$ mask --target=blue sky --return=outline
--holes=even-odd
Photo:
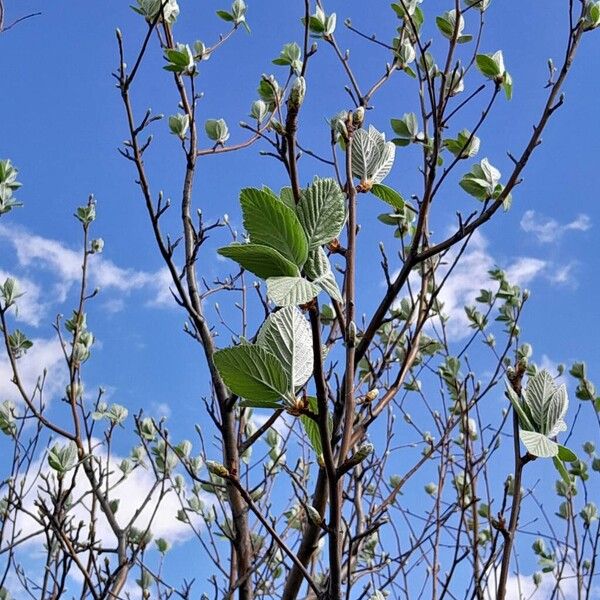
[[[30,285],[21,324],[38,342],[38,361],[58,362],[50,323],[57,312],[69,313],[74,298],[80,231],[70,214],[93,192],[99,204],[95,233],[106,241],[104,254],[97,262],[94,280],[103,290],[90,311],[90,326],[101,342],[88,371],[90,385],[103,385],[134,413],[141,407],[153,414],[169,413],[176,435],[193,436],[192,422],[202,421],[200,398],[209,392],[195,345],[182,334],[183,315],[170,300],[131,166],[115,150],[127,136],[122,104],[111,74],[117,63],[115,28],[121,27],[130,58],[144,35],[144,22],[125,2],[53,1],[7,2],[8,21],[30,11],[43,13],[0,36],[4,87],[0,100],[1,121],[0,158],[10,158],[19,169],[25,207],[0,220],[0,273],[14,273]],[[600,122],[594,115],[600,95],[600,36],[587,35],[565,90],[566,102],[553,119],[514,196],[513,210],[494,219],[472,243],[468,265],[451,284],[445,300],[459,309],[485,281],[485,270],[497,263],[534,292],[522,322],[526,339],[534,345],[536,361],[548,364],[586,359],[592,379],[600,374],[597,366],[600,353],[596,337],[599,315],[600,243],[595,233],[598,222],[598,174]],[[502,48],[516,86],[513,101],[501,101],[481,132],[483,155],[508,174],[510,165],[505,151],[520,152],[545,99],[546,61],[551,56],[559,63],[566,37],[565,1],[495,0],[486,15],[488,26],[481,46],[486,53]],[[285,42],[301,41],[301,1],[255,0],[248,4],[252,36],[240,31],[216,56],[201,64],[197,87],[205,93],[199,107],[201,118],[225,118],[235,143],[247,137],[235,124],[247,117],[261,73],[274,73],[284,80],[284,70],[271,64]],[[275,189],[286,184],[283,170],[270,159],[258,155],[258,144],[243,152],[200,160],[195,200],[209,220],[228,213],[234,226],[240,225],[237,197],[240,188],[265,184]],[[322,44],[310,65],[307,99],[302,113],[300,143],[316,151],[328,149],[328,117],[349,106],[345,79],[330,48]],[[330,0],[326,10],[338,13],[339,45],[352,48],[351,62],[364,89],[383,73],[387,55],[347,31],[341,24],[348,15],[359,29],[390,40],[397,24],[387,1]],[[378,259],[377,240],[393,240],[374,216],[384,209],[371,198],[361,198],[360,218],[364,221],[358,270],[363,282],[358,312],[370,314],[377,301],[373,290],[383,290],[381,273],[370,266]],[[153,48],[132,91],[138,117],[148,107],[167,115],[176,112],[176,99],[158,52]],[[176,195],[182,176],[179,147],[163,121],[154,127],[156,142],[146,162],[154,190]],[[180,0],[183,17],[175,28],[177,41],[213,43],[226,26],[213,14],[224,2]],[[415,83],[398,75],[375,97],[368,121],[391,136],[388,119],[416,109]],[[453,223],[456,210],[469,211],[475,203],[452,182],[439,200],[432,226],[439,240]],[[407,196],[418,191],[418,151],[398,148],[394,170],[386,182]],[[206,245],[201,262],[209,279],[224,271],[213,250],[225,241],[217,236]],[[331,175],[307,155],[299,163],[304,185],[316,174]],[[471,126],[482,107],[477,104],[461,113],[453,131]],[[479,74],[471,73],[471,89],[479,83]],[[440,3],[439,13],[453,3]]]

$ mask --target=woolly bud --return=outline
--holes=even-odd
[[[207,468],[210,473],[218,476],[226,479],[230,475],[228,470],[225,466],[220,463],[215,461],[207,460],[206,463]]]

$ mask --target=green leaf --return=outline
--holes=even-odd
[[[297,307],[293,306],[288,306],[270,315],[262,326],[258,333],[256,343],[273,354],[285,368],[294,387],[300,387],[311,377],[313,370],[312,336],[309,324]]]
[[[553,462],[555,467],[559,473],[566,484],[570,486],[574,483],[573,482],[567,470],[564,465],[562,460],[560,457],[560,449],[559,451],[559,455],[553,457]]]
[[[499,66],[495,60],[489,55],[484,54],[476,55],[476,62],[477,66],[483,75],[489,78],[494,78],[502,75],[499,70]]]
[[[343,299],[330,265],[329,259],[322,248],[319,248],[310,252],[308,259],[305,265],[305,270],[306,274],[312,281],[316,285],[331,296],[335,300],[341,303]]]
[[[239,263],[241,267],[253,273],[264,280],[270,277],[285,276],[293,277],[299,275],[299,271],[296,265],[288,260],[277,251],[269,247],[256,244],[233,244],[229,246],[220,248],[218,253]]]
[[[280,277],[271,277],[267,279],[267,293],[269,298],[278,306],[290,306],[306,304],[318,295],[319,289],[316,285],[301,277],[290,277],[282,276]]]
[[[521,427],[529,430],[533,430],[534,426],[526,412],[521,404],[521,400],[508,382],[506,384],[506,393],[514,409],[518,416]]]
[[[295,211],[296,205],[292,189],[291,187],[284,187],[280,189],[280,194],[279,196],[281,201],[287,206]]]
[[[370,191],[377,197],[401,212],[405,207],[405,202],[400,194],[391,188],[383,184],[374,184]]]
[[[506,97],[509,102],[512,98],[513,92],[513,81],[511,75],[507,72],[505,72],[502,85]]]
[[[558,457],[561,461],[568,462],[573,462],[577,460],[577,455],[573,451],[566,447],[562,445],[558,444]]]
[[[217,351],[214,355],[214,362],[223,380],[232,392],[245,399],[257,402],[272,402],[286,396],[290,391],[290,380],[283,366],[275,356],[260,346],[252,345],[243,345]]]
[[[323,454],[323,450],[319,428],[317,422],[308,416],[303,415],[300,416],[300,420],[306,433],[311,445],[317,456],[321,456]],[[307,398],[310,411],[317,416],[318,413],[318,402],[316,397],[310,396]],[[331,430],[331,425],[329,422],[329,430]]]
[[[224,10],[217,10],[216,13],[219,17],[225,21],[230,22],[234,21],[234,17],[228,12]]]
[[[405,113],[401,119],[391,119],[391,125],[393,130],[400,138],[393,140],[396,145],[403,146],[408,145],[415,140],[419,131],[417,117],[415,113]]]
[[[487,158],[483,158],[480,163],[473,165],[471,171],[462,177],[460,185],[466,192],[480,200],[490,199],[495,195],[501,174],[498,170],[490,164]]]
[[[205,130],[209,138],[210,139],[219,143],[223,144],[230,136],[227,124],[223,119],[208,119],[205,123]]]
[[[312,184],[302,192],[300,201],[296,208],[298,217],[307,236],[310,250],[314,250],[320,246],[330,242],[338,236],[345,222],[346,217],[345,202],[344,196],[337,182],[329,178],[325,179],[315,178]]]
[[[464,129],[458,133],[457,139],[451,139],[451,138],[444,140],[443,144],[456,158],[464,159],[476,155],[480,147],[480,139],[476,136],[472,134],[469,130]]]
[[[243,215],[244,225],[249,234],[251,243],[267,246],[275,250],[299,267],[302,267],[308,256],[308,241],[303,228],[295,212],[271,193],[253,188],[246,188],[241,191],[240,199]]]
[[[242,400],[239,404],[240,407],[249,408],[264,408],[279,409],[283,408],[283,404],[281,402],[273,401],[264,401],[246,400]]]

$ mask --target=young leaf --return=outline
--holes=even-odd
[[[257,402],[273,402],[287,395],[290,390],[290,380],[283,366],[275,356],[260,346],[252,345],[241,345],[217,351],[214,355],[214,362],[223,380],[232,392],[243,398]]]
[[[568,448],[564,446],[559,444],[558,447],[558,457],[561,461],[568,462],[573,462],[577,460],[577,455],[573,451]]]
[[[289,261],[276,250],[267,246],[256,244],[232,244],[229,246],[223,247],[218,250],[219,254],[235,261],[243,268],[253,273],[257,276],[263,279],[279,276],[287,276],[292,277],[299,276],[299,271],[296,265]]]
[[[246,188],[241,191],[240,199],[243,215],[244,225],[250,236],[251,243],[267,246],[275,250],[299,267],[303,266],[308,254],[308,243],[306,235],[298,218],[294,211],[278,199],[272,193],[252,188]]]
[[[307,275],[312,281],[316,285],[331,296],[335,300],[343,303],[343,299],[330,265],[329,259],[322,248],[310,252],[309,256],[304,268]]]
[[[548,433],[545,429],[546,414],[552,399],[556,392],[556,386],[552,377],[548,371],[542,370],[534,376],[529,378],[524,393],[524,400],[532,415],[535,427],[539,431],[543,433]]]
[[[367,129],[361,129],[355,130],[352,140],[352,171],[354,176],[361,180],[364,186],[369,187],[375,183],[379,183],[387,176],[393,165],[395,154],[395,146],[393,142],[386,142],[385,135],[371,126]]]
[[[323,450],[319,428],[315,420],[305,415],[300,416],[300,420],[306,433],[311,445],[317,456],[321,456],[323,454]],[[311,396],[307,398],[309,404],[309,408],[312,413],[316,415],[318,412],[317,398]]]
[[[399,193],[387,186],[379,183],[372,186],[370,191],[377,197],[385,202],[399,211],[403,211],[405,207],[405,201]]]
[[[568,472],[563,463],[563,459],[561,459],[560,454],[560,449],[558,456],[553,456],[553,462],[555,467],[559,473],[566,484],[570,486],[574,483],[573,482]]]
[[[271,277],[267,279],[267,293],[270,300],[274,302],[277,306],[290,306],[306,304],[316,297],[319,292],[319,288],[315,285],[302,277],[292,277],[282,276],[280,277]]]
[[[476,63],[478,68],[483,75],[487,77],[493,79],[502,76],[503,72],[500,70],[502,66],[494,57],[493,55],[481,54],[476,56]]]
[[[309,244],[309,250],[314,250],[320,246],[328,243],[338,236],[344,224],[346,217],[344,196],[337,182],[331,178],[324,179],[316,178],[313,182],[302,194],[301,199],[296,208],[298,217],[307,236]]]
[[[272,353],[284,367],[290,378],[294,387],[303,386],[312,374],[313,368],[312,336],[309,324],[297,307],[289,306],[269,315],[259,332],[255,343]]]
[[[417,116],[413,113],[407,113],[403,115],[402,119],[391,119],[391,125],[394,132],[398,137],[392,140],[395,145],[400,146],[406,146],[415,141],[419,132]]]
[[[526,412],[521,404],[521,400],[508,382],[506,384],[506,393],[519,419],[520,426],[528,430],[533,430],[534,426]]]
[[[530,431],[520,430],[520,438],[530,454],[539,457],[555,457],[558,453],[558,444],[557,444],[545,435],[534,431]]]

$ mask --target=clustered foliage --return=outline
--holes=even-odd
[[[489,271],[490,283],[464,310],[467,324],[456,340],[450,329],[460,316],[446,314],[442,292],[472,238],[486,222],[511,209],[512,196],[548,122],[563,102],[561,92],[581,41],[600,24],[600,2],[568,2],[568,41],[562,65],[551,63],[546,100],[522,153],[512,158],[507,178],[485,157],[479,158],[482,129],[497,102],[513,98],[513,81],[500,50],[487,53],[484,20],[492,0],[457,1],[445,12],[431,0],[401,0],[380,11],[382,23],[394,18],[391,40],[365,34],[347,18],[344,29],[382,52],[385,71],[368,89],[357,79],[349,55],[338,46],[339,22],[320,0],[290,3],[281,14],[298,11],[298,39],[286,43],[272,62],[284,75],[262,74],[247,122],[234,131],[221,116],[203,114],[199,86],[221,47],[239,31],[250,34],[248,6],[240,0],[216,14],[230,28],[212,45],[177,40],[177,23],[185,17],[176,0],[138,0],[133,8],[144,28],[135,52],[126,47],[124,34],[117,29],[119,60],[115,74],[129,136],[120,152],[131,163],[157,249],[169,273],[173,299],[186,316],[185,332],[198,346],[211,381],[199,410],[195,441],[176,439],[166,422],[105,400],[105,390],[86,391],[84,372],[94,353],[96,337],[88,327],[98,290],[87,289],[91,257],[105,249],[102,238],[91,238],[97,211],[93,196],[74,213],[83,235],[81,285],[70,319],[57,318],[53,326],[63,349],[68,382],[59,407],[49,411],[44,368],[32,390],[26,387],[21,372],[33,343],[27,333],[11,326],[24,291],[12,276],[0,284],[0,326],[16,399],[0,399],[1,448],[13,459],[0,483],[0,598],[188,598],[366,599],[405,598],[515,598],[509,581],[520,568],[513,556],[531,547],[532,584],[546,598],[560,598],[573,580],[578,599],[593,597],[600,526],[588,479],[600,466],[593,441],[566,448],[578,417],[599,424],[600,400],[582,362],[568,370],[576,384],[577,410],[570,413],[564,365],[554,374],[537,366],[518,324],[531,294],[512,283],[500,267]],[[240,181],[241,234],[226,215],[209,224],[194,203],[194,185],[203,185],[196,165],[258,144],[290,181],[276,193],[268,184]],[[312,63],[331,50],[348,82],[337,113],[322,128],[323,145],[313,150],[301,146],[303,128],[318,126],[302,120],[306,98],[320,92],[310,77]],[[144,156],[172,134],[182,153],[171,161],[184,172],[178,221],[164,221],[173,204],[152,189]],[[147,55],[156,50],[164,59],[161,83],[175,86],[177,109],[166,119],[148,109],[139,118],[134,84]],[[389,116],[390,139],[372,124],[372,98],[386,85],[415,90],[414,112]],[[466,194],[470,216],[459,214],[452,235],[436,239],[430,225],[443,190]],[[177,521],[183,544],[195,544],[183,576],[168,559],[175,539],[155,538],[152,530],[159,519]],[[360,226],[377,229],[383,286],[381,296],[358,258],[366,243]],[[17,208],[18,172],[8,159],[0,161],[0,216]],[[391,182],[396,163],[411,164],[417,154],[422,187],[402,195]],[[118,435],[132,444],[128,456],[117,458],[112,447]],[[131,507],[126,491],[143,483],[145,497]],[[206,261],[219,265],[220,275],[211,283],[202,269]],[[23,551],[33,542],[41,545],[34,566]],[[210,234],[218,238],[221,264],[206,241]],[[558,474],[535,483],[535,471]],[[357,204],[367,207],[359,223]],[[377,204],[387,211],[374,218]],[[546,513],[556,503],[556,517]]]

